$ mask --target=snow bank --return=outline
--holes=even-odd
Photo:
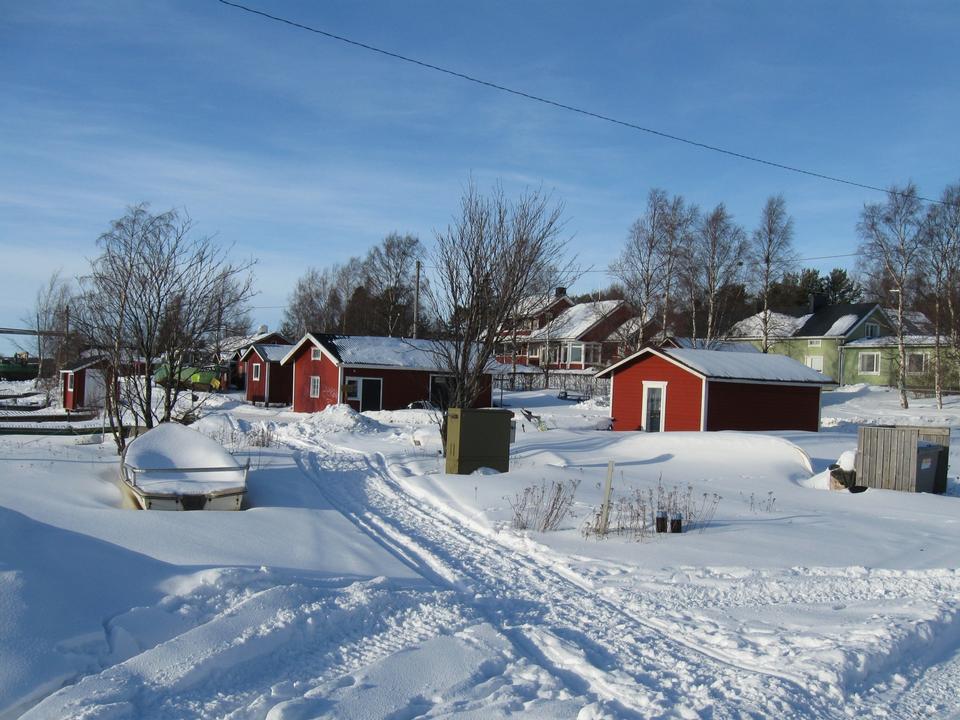
[[[361,435],[365,435],[389,431],[389,427],[372,418],[358,412],[348,405],[344,404],[326,406],[322,411],[311,414],[306,418],[283,429],[281,434],[292,438],[301,441],[336,433],[351,433]]]

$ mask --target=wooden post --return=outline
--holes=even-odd
[[[615,463],[611,460],[608,465],[598,529],[598,534],[602,536],[606,535],[608,530],[609,513],[610,501]]]

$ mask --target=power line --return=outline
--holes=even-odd
[[[221,4],[280,23],[394,59],[546,105],[695,147],[747,161],[827,181],[883,193],[908,197],[906,193],[769,160],[651,128],[523,91],[384,49],[278,16],[228,0],[218,0]],[[952,205],[941,200],[915,195],[918,200],[933,204]]]

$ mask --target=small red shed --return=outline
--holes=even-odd
[[[449,376],[444,370],[433,340],[369,336],[346,336],[308,333],[288,351],[282,361],[283,366],[293,366],[293,411],[298,412],[315,412],[342,402],[359,411],[403,409],[413,402],[428,400],[439,406],[445,406]],[[488,375],[484,390],[473,407],[489,407],[492,403],[492,378]]]
[[[286,344],[255,344],[246,349],[240,359],[244,367],[244,373],[247,379],[245,394],[246,400],[253,403],[278,404],[288,405],[292,403],[293,391],[292,377],[293,373],[293,366],[280,364],[284,357],[290,350],[290,346]]]
[[[61,392],[63,408],[70,411],[74,411],[86,408],[100,407],[104,399],[106,386],[104,380],[102,369],[104,362],[101,357],[84,357],[60,370]]]
[[[799,430],[818,431],[820,422],[820,395],[823,385],[832,384],[832,379],[786,356],[771,354],[709,350],[645,348],[600,372],[596,377],[611,377],[611,414],[614,430],[672,431],[763,430]]]

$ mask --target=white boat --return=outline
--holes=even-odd
[[[139,506],[146,510],[240,510],[245,494],[249,462],[242,466],[217,442],[201,433],[176,423],[162,423],[130,442],[123,453],[121,468],[121,478]]]

